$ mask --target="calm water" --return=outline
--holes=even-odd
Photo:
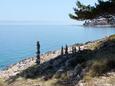
[[[16,62],[28,57],[35,55],[36,49],[36,41],[39,40],[41,44],[41,49],[42,53],[52,50],[55,50],[59,48],[63,45],[68,44],[68,45],[71,44],[85,42],[91,40],[95,40],[101,38],[102,38],[111,34],[115,34],[115,28],[92,28],[94,27],[87,28],[80,26],[54,26],[38,26],[40,25],[32,26],[18,26],[14,25],[16,26],[0,26],[0,68],[3,68],[9,65],[10,64],[16,63]]]

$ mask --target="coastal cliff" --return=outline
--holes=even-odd
[[[69,46],[68,50],[68,54],[61,55],[61,49],[56,51],[45,53],[47,54],[41,55],[41,64],[39,65],[35,64],[36,57],[26,59],[14,65],[13,65],[7,69],[0,72],[0,77],[8,84],[5,86],[114,86],[115,84],[115,57],[115,35],[111,35],[113,36],[108,37],[98,40],[90,42],[88,42],[84,44],[76,44]],[[73,46],[76,47],[77,51],[73,53],[74,52],[71,52]]]

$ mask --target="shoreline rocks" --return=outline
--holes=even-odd
[[[109,15],[104,17],[102,16],[98,17],[94,19],[85,21],[86,22],[82,25],[87,26],[109,26],[107,27],[111,26],[109,27],[113,26],[114,28],[115,24],[115,16],[111,15]]]
[[[21,61],[15,64],[10,66],[5,70],[1,70],[0,73],[0,78],[2,78],[6,80],[13,76],[14,76],[20,73],[24,70],[36,64],[35,61],[36,63],[36,57],[30,57],[32,58],[28,58]],[[41,60],[41,64],[45,62],[55,58],[61,54],[61,49],[55,51],[51,51],[44,54],[42,54],[40,60]],[[80,45],[81,50],[83,50],[87,49],[91,46],[95,45],[95,44],[105,40],[107,38],[103,39],[102,39],[94,41],[89,42],[82,45]],[[76,47],[77,51],[79,49],[79,45],[78,44],[74,44],[68,47],[69,54],[70,53],[72,53],[71,50],[73,46]]]

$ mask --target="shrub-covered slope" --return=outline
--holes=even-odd
[[[96,76],[98,81],[98,77],[106,76],[109,73],[113,72],[114,75],[115,67],[115,35],[113,35],[101,41],[92,46],[90,46],[86,49],[85,50],[74,53],[63,55],[61,55],[55,58],[56,59],[52,59],[49,61],[45,62],[40,65],[35,65],[27,69],[6,81],[8,84],[8,86],[79,86],[94,86],[96,85],[87,85],[89,81],[92,81]],[[111,83],[115,85],[114,81],[115,80],[111,79]],[[99,85],[97,84],[96,86],[104,86],[105,82],[102,82],[103,85]],[[115,78],[115,76],[112,77]],[[108,81],[107,83],[109,83]],[[108,76],[109,78],[109,75]],[[94,81],[95,83],[95,80]]]

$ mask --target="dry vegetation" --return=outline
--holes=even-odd
[[[0,79],[0,86],[6,86],[5,82],[3,81],[5,80]]]
[[[94,48],[90,50],[85,50],[78,53],[69,55],[65,58],[66,57],[58,57],[48,62],[46,62],[38,66],[39,65],[36,65],[25,70],[21,73],[16,76],[17,77],[13,77],[7,82],[11,81],[8,86],[75,86],[78,82],[76,81],[84,80],[88,84],[83,86],[93,86],[93,82],[96,80],[93,80],[96,76],[97,78],[95,79],[98,80],[102,80],[97,77],[103,76],[105,76],[108,72],[115,71],[115,35],[112,35],[105,40],[107,41],[103,41],[95,45],[95,50]],[[106,81],[111,84],[115,85],[115,76],[113,76]],[[83,69],[87,69],[86,70],[84,74],[81,74],[81,73]],[[78,75],[79,75],[83,76],[79,78]],[[4,85],[2,84],[0,84],[0,86]],[[57,62],[57,66],[56,64]],[[79,63],[79,67],[78,65]]]

